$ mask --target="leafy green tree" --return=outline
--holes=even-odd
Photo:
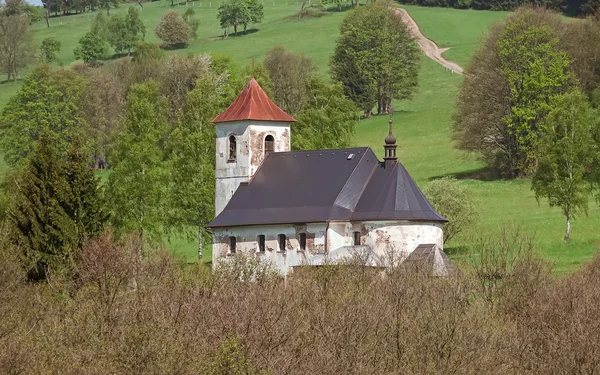
[[[208,234],[206,230],[208,223],[214,218],[214,170],[215,140],[214,125],[209,121],[223,109],[221,101],[222,84],[209,72],[196,80],[196,87],[188,93],[187,102],[182,114],[178,119],[167,144],[169,161],[169,168],[171,172],[171,182],[169,194],[168,228],[170,233],[184,235],[190,239],[197,235],[198,243],[198,253],[201,257],[204,240]]]
[[[463,185],[454,178],[447,177],[439,179],[433,181],[426,186],[423,192],[435,210],[449,221],[444,226],[444,242],[448,241],[472,225],[477,217],[475,203],[472,198],[473,194]]]
[[[340,33],[330,64],[332,74],[335,80],[342,82],[346,95],[369,116],[375,103],[379,114],[390,112],[392,99],[406,99],[410,98],[416,86],[419,67],[419,52],[417,46],[400,17],[393,12],[390,4],[385,3],[381,5],[375,4],[354,9],[342,22]]]
[[[578,211],[587,212],[589,198],[592,192],[590,181],[591,173],[597,164],[600,146],[595,140],[600,130],[596,112],[591,109],[585,96],[579,92],[575,91],[558,97],[553,102],[553,108],[546,119],[539,143],[539,156],[537,170],[532,180],[532,187],[538,200],[547,197],[550,207],[560,207],[566,219],[565,242],[570,239],[571,219]]]
[[[61,43],[56,38],[52,37],[48,37],[43,40],[40,46],[40,59],[42,63],[49,64],[53,62],[61,63],[57,56],[60,51],[61,47]]]
[[[106,16],[105,16],[103,12],[98,12],[92,22],[91,30],[90,31],[94,34],[98,35],[101,39],[106,39],[108,35],[108,21]]]
[[[92,32],[87,32],[79,41],[79,46],[75,48],[74,53],[76,59],[80,59],[84,61],[84,63],[96,63],[98,59],[104,56],[106,52],[105,42],[96,34]]]
[[[258,23],[262,22],[263,14],[263,5],[256,0],[227,0],[219,5],[217,18],[218,18],[222,29],[226,29],[230,27],[234,27],[234,34],[237,35],[238,26],[243,25],[245,32],[248,25],[252,23]]]
[[[186,46],[192,34],[192,30],[186,21],[182,18],[181,14],[175,11],[167,11],[162,17],[155,31],[157,37],[163,41],[168,46]]]
[[[575,71],[586,90],[596,85],[590,77],[595,74],[583,66],[593,61],[578,52],[583,42],[570,34],[570,23],[564,23],[559,15],[535,8],[519,10],[492,28],[467,67],[464,81],[458,96],[453,132],[457,148],[474,153],[487,163],[498,174],[509,177],[515,177],[532,173],[536,163],[536,144],[545,117],[551,108],[550,103],[552,96],[568,91],[578,84],[571,71]],[[578,60],[585,61],[572,65],[568,55],[578,56]],[[579,40],[566,54],[565,47],[572,44],[571,40]],[[557,35],[563,35],[563,42],[557,39]]]
[[[82,98],[86,85],[86,81],[71,70],[64,69],[52,70],[46,66],[40,66],[35,69],[27,76],[21,89],[14,95],[3,109],[0,115],[0,146],[5,152],[5,160],[13,166],[28,156],[43,129],[48,129],[58,136],[53,139],[59,149],[66,151],[74,135],[83,131],[87,126],[85,121],[79,114],[83,104]]]
[[[111,208],[112,222],[121,232],[138,232],[141,247],[148,239],[159,242],[165,231],[165,204],[167,200],[169,173],[165,160],[163,145],[169,129],[168,120],[168,102],[161,96],[158,84],[152,80],[145,83],[133,86],[128,96],[124,127],[110,155],[110,159],[113,165],[113,170],[109,178],[107,196]]]
[[[309,88],[309,100],[303,109],[295,114],[296,121],[292,127],[294,134],[292,138],[292,149],[318,149],[341,148],[350,146],[358,117],[358,110],[354,104],[343,95],[343,88],[340,84],[334,85],[328,85],[319,77],[314,77],[311,82]]]
[[[145,35],[145,26],[140,18],[137,8],[129,7],[126,17],[114,16],[111,17],[108,23],[108,34],[107,39],[110,45],[114,48],[115,52],[120,53],[127,51],[130,56],[132,48],[139,42],[142,41]]]
[[[513,175],[527,174],[536,165],[536,154],[538,138],[544,118],[551,109],[551,98],[555,95],[563,93],[573,87],[576,83],[570,67],[570,59],[568,53],[557,48],[559,41],[549,26],[533,27],[522,17],[516,19],[505,27],[498,42],[498,51],[500,67],[507,81],[510,93],[507,99],[510,107],[510,112],[505,118],[509,134],[514,138],[516,146],[516,155]]]
[[[195,40],[197,37],[197,31],[199,27],[200,23],[200,21],[195,17],[195,11],[191,8],[187,8],[187,9],[183,15],[183,18],[190,28],[192,33],[192,36]]]

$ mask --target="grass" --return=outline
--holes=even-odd
[[[446,248],[455,259],[464,256],[464,249],[476,235],[498,233],[503,226],[515,225],[536,236],[536,242],[545,257],[554,262],[558,273],[571,271],[593,256],[600,242],[595,230],[600,224],[600,211],[592,201],[588,215],[582,215],[573,220],[572,241],[568,243],[563,242],[564,220],[560,210],[548,207],[546,201],[538,203],[531,192],[529,180],[503,181],[483,181],[463,178],[462,183],[470,187],[477,202],[480,216],[472,229],[448,243]],[[418,90],[412,101],[395,102],[394,131],[399,143],[399,157],[419,185],[423,186],[435,178],[447,175],[469,175],[483,168],[482,163],[454,149],[450,140],[452,119],[456,96],[463,77],[448,72],[423,55]],[[216,18],[217,2],[197,1],[194,8],[200,21],[199,37],[186,49],[168,53],[221,53],[230,55],[239,64],[248,65],[253,57],[260,60],[272,46],[283,45],[289,50],[310,56],[326,75],[327,65],[344,12],[329,12],[322,17],[302,20],[292,17],[299,7],[292,1],[265,1],[265,20],[257,26],[258,31],[226,39],[219,38],[221,33]],[[488,26],[506,16],[506,12],[497,12],[402,6],[407,9],[425,35],[442,47],[450,47],[445,56],[465,66]],[[48,30],[42,22],[34,26],[36,41],[52,34],[63,43],[61,58],[66,66],[74,62],[72,51],[80,37],[89,30],[92,14],[64,17],[62,26],[57,25],[57,19],[52,19],[53,26]],[[358,123],[355,138],[356,145],[371,146],[381,158],[383,150],[382,143],[387,131],[387,116],[376,116]],[[147,40],[156,41],[153,31],[162,13],[171,9],[165,2],[146,3],[142,16],[148,29]],[[192,262],[198,256],[196,243],[174,238],[169,244],[172,251]],[[19,82],[0,85],[0,108],[19,87]],[[124,5],[110,14],[125,14],[128,5]],[[210,260],[210,244],[205,244],[204,259]],[[185,7],[181,6],[174,9],[183,12]],[[0,163],[0,175],[4,167]]]

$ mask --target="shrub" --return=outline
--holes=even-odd
[[[476,218],[476,213],[474,201],[471,192],[454,178],[450,177],[446,177],[431,182],[424,188],[424,193],[429,201],[437,212],[450,221],[444,225],[444,242],[448,241],[473,224]]]

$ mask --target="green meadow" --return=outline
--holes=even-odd
[[[542,255],[555,263],[555,270],[560,274],[575,269],[594,255],[600,243],[600,237],[594,228],[600,226],[600,209],[591,200],[588,215],[581,214],[573,220],[572,241],[566,244],[562,239],[565,222],[559,209],[549,208],[546,201],[537,202],[531,189],[529,180],[505,180],[487,181],[479,179],[480,171],[486,166],[474,158],[454,149],[451,140],[451,128],[456,96],[463,78],[459,75],[450,73],[422,55],[419,88],[411,101],[394,102],[394,131],[399,143],[399,157],[418,184],[423,186],[433,179],[453,174],[472,190],[479,209],[479,218],[471,229],[446,245],[446,250],[456,260],[468,255],[468,246],[478,235],[497,234],[504,226],[516,226],[533,235]],[[328,70],[328,60],[332,52],[340,23],[346,12],[325,12],[321,17],[299,20],[294,17],[300,6],[294,1],[264,1],[265,17],[263,23],[251,27],[252,31],[245,35],[223,39],[216,17],[218,2],[202,1],[191,3],[200,21],[199,38],[193,41],[188,48],[168,53],[217,53],[230,55],[238,64],[249,65],[253,57],[260,61],[268,50],[277,45],[282,45],[292,51],[310,56],[325,75]],[[450,48],[444,56],[465,66],[490,24],[506,16],[507,12],[496,12],[405,6],[424,34],[440,46]],[[64,65],[75,63],[72,51],[83,34],[88,31],[94,13],[51,19],[51,28],[47,29],[44,22],[34,25],[35,40],[40,41],[51,34],[62,42],[63,48],[60,57]],[[356,129],[355,144],[372,147],[380,157],[383,152],[383,140],[387,132],[388,115],[360,120]],[[185,12],[185,5],[171,7],[164,1],[145,4],[142,15],[147,28],[147,40],[158,41],[153,32],[161,15],[171,9]],[[177,239],[170,242],[168,246],[189,261],[197,259],[197,243]],[[18,82],[0,84],[0,108],[8,99],[21,86]],[[123,5],[110,14],[125,14],[128,5]],[[210,246],[205,246],[205,260],[210,258]],[[0,161],[0,178],[6,166]]]

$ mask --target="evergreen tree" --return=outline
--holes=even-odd
[[[96,236],[103,230],[108,219],[108,214],[106,211],[101,188],[101,181],[96,176],[89,153],[83,143],[82,137],[78,136],[73,138],[71,145],[68,150],[65,171],[66,176],[70,189],[71,195],[66,207],[67,212],[74,222],[77,231],[78,245],[80,248],[86,238]]]
[[[9,212],[9,219],[13,226],[12,237],[23,249],[27,257],[36,265],[38,273],[44,278],[47,268],[60,271],[70,267],[73,257],[79,243],[76,225],[68,211],[71,194],[69,184],[65,174],[65,163],[61,153],[51,132],[43,131],[22,174],[10,185],[14,206]]]

